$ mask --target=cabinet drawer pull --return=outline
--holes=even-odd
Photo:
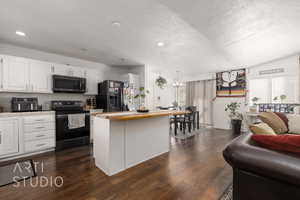
[[[46,127],[44,127],[36,127],[36,129],[42,129]]]
[[[35,137],[44,137],[46,135],[38,135]]]
[[[44,119],[43,119],[38,119],[34,121],[39,122],[44,121]]]
[[[37,144],[36,147],[40,147],[45,145],[47,144]]]

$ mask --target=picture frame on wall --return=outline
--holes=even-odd
[[[246,95],[246,69],[236,69],[238,70],[233,70],[220,72],[216,73],[216,97],[245,97]]]

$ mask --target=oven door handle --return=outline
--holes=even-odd
[[[68,116],[68,114],[58,114],[57,113],[56,118],[67,118]],[[85,117],[89,117],[90,115],[90,113],[73,113],[76,114],[85,114]],[[72,115],[71,113],[70,115]]]
[[[69,116],[66,114],[60,114],[56,115],[56,118],[60,119],[61,118],[67,118]]]

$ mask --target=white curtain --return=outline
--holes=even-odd
[[[212,126],[213,124],[213,118],[212,114],[213,108],[213,99],[215,95],[214,82],[213,80],[204,80],[202,81],[195,81],[187,82],[186,87],[186,106],[196,106],[199,112],[200,120],[199,118],[200,122],[203,126]]]

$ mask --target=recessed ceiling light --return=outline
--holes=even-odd
[[[165,46],[165,43],[163,42],[159,42],[158,41],[157,46],[161,47]]]
[[[121,23],[117,21],[113,21],[112,24],[113,27],[120,27],[121,25]]]
[[[20,36],[26,36],[26,34],[24,32],[20,31],[16,31],[16,34]]]

